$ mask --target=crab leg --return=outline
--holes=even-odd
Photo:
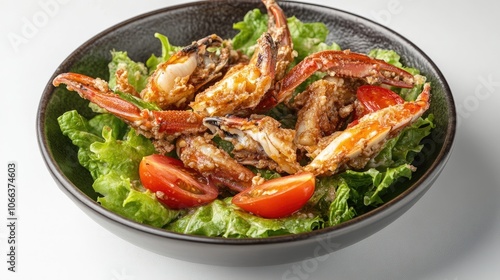
[[[168,143],[181,134],[202,132],[206,130],[202,122],[202,117],[190,111],[153,111],[146,109],[140,109],[135,105],[121,98],[116,94],[110,90],[107,83],[99,78],[95,79],[85,75],[74,73],[64,73],[57,76],[53,81],[53,85],[57,86],[61,84],[66,84],[68,90],[76,91],[81,97],[90,101],[126,122],[140,133],[147,137],[157,141],[166,141],[162,150],[168,151],[173,149],[173,145]]]
[[[328,174],[334,174],[344,164],[349,164],[353,161],[357,168],[361,168],[367,163],[370,158],[378,153],[387,139],[394,135],[403,128],[409,125],[421,116],[429,108],[430,90],[430,84],[426,83],[422,92],[418,97],[416,101],[393,105],[368,114],[362,117],[356,125],[349,127],[345,130],[334,135],[328,145],[316,153],[310,154],[314,158],[304,169],[317,175]]]
[[[409,73],[399,68],[389,64],[381,60],[371,58],[365,55],[348,51],[342,51],[328,50],[315,53],[307,57],[288,72],[286,76],[276,84],[277,91],[274,95],[278,104],[288,98],[296,87],[317,71],[328,72],[331,76],[364,78],[370,84],[379,84],[381,83],[404,88],[411,88],[414,82],[413,76]]]
[[[257,106],[264,95],[270,88],[274,80],[276,57],[276,48],[274,42],[268,33],[264,33],[258,40],[257,48],[249,63],[241,68],[230,73],[213,85],[202,92],[197,94],[194,101],[189,105],[194,111],[202,115],[213,116],[222,116],[228,114],[232,114],[241,110],[251,109]]]
[[[284,76],[289,65],[294,59],[293,50],[293,44],[290,32],[287,23],[287,19],[285,14],[281,8],[276,2],[275,0],[262,0],[266,7],[268,14],[268,31],[271,35],[273,39],[276,43],[278,49],[276,63],[276,70],[275,79],[280,80]]]

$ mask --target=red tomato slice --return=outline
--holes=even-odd
[[[378,86],[370,85],[362,85],[357,90],[357,98],[359,102],[362,107],[362,113],[356,116],[357,119],[361,118],[363,115],[374,112],[387,107],[398,104],[404,103],[404,100],[397,94],[389,89]]]
[[[367,114],[372,113],[386,107],[398,104],[404,103],[404,99],[394,92],[389,89],[383,87],[371,85],[364,85],[357,88],[357,93],[358,105],[355,111],[353,120],[347,127],[351,127],[357,124],[360,118]]]
[[[280,178],[270,180],[260,185],[246,189],[233,197],[232,202],[244,210],[265,218],[282,218],[290,215],[302,208],[310,198],[314,192],[315,188],[315,177],[313,173],[305,172]]]
[[[210,181],[194,170],[184,167],[183,163],[179,160],[162,155],[154,154],[143,158],[139,166],[139,173],[141,182],[145,188],[153,192],[160,202],[172,209],[179,209],[197,206],[210,202],[217,198],[218,194],[218,190]]]

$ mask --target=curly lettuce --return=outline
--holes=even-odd
[[[111,89],[115,89],[116,83],[116,75],[117,71],[124,71],[127,75],[127,80],[130,85],[134,87],[137,92],[139,92],[146,87],[147,82],[148,78],[148,70],[146,66],[142,63],[136,62],[129,58],[127,52],[121,51],[112,51],[111,53],[112,57],[111,61],[108,65],[110,76],[108,83]]]
[[[295,63],[300,61],[309,54],[320,51],[329,49],[336,50],[340,50],[340,46],[335,43],[329,45],[325,43],[329,31],[325,24],[320,22],[308,23],[304,23],[295,17],[289,17],[287,22],[297,56],[295,59]],[[245,54],[249,56],[253,54],[257,40],[267,29],[268,15],[263,13],[258,9],[254,9],[245,15],[243,21],[233,24],[233,28],[240,31],[232,40],[233,47],[241,51]]]
[[[174,222],[168,225],[167,229],[178,232],[188,234],[202,235],[212,237],[218,236],[236,238],[259,238],[287,234],[293,234],[305,232],[309,232],[320,227],[322,221],[320,217],[316,215],[310,215],[303,213],[296,213],[286,218],[276,219],[267,219],[256,216],[240,209],[231,202],[231,197],[216,200],[204,206],[200,206]]]
[[[102,206],[114,212],[136,221],[158,227],[162,227],[171,221],[178,215],[178,211],[174,211],[166,208],[158,202],[153,194],[143,188],[140,182],[138,171],[140,160],[145,156],[155,152],[154,147],[150,141],[129,128],[120,119],[108,114],[100,114],[88,120],[75,111],[68,111],[59,117],[58,120],[62,133],[70,138],[73,144],[78,147],[78,159],[81,165],[89,171],[94,180],[93,187],[96,192],[100,194],[97,200]]]

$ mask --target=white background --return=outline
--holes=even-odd
[[[321,259],[274,266],[251,268],[233,268],[203,265],[167,258],[141,249],[118,238],[95,223],[76,207],[56,185],[45,167],[36,141],[35,126],[37,106],[43,89],[54,70],[73,50],[100,31],[138,14],[187,1],[127,1],[28,0],[10,1],[0,0],[1,92],[0,124],[0,279],[103,279],[110,280],[155,279],[424,279],[435,280],[500,279],[500,171],[498,122],[500,118],[500,36],[498,30],[500,26],[500,2],[481,0],[472,1],[400,0],[330,1],[324,0],[304,1],[330,6],[358,14],[387,26],[409,39],[426,52],[442,71],[452,89],[458,109],[459,121],[455,148],[447,166],[435,184],[416,205],[394,223],[363,241]],[[10,160],[17,163],[18,230],[16,235],[18,243],[16,273],[7,272],[7,164]],[[36,27],[27,30],[25,26],[30,24]]]

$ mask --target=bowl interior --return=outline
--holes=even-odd
[[[56,119],[66,111],[76,109],[84,116],[89,117],[93,114],[87,106],[88,102],[72,92],[68,92],[64,87],[54,88],[51,84],[52,79],[61,72],[78,72],[95,77],[108,78],[107,64],[111,59],[110,50],[126,51],[134,61],[146,61],[151,54],[161,55],[160,43],[154,36],[155,31],[166,35],[173,45],[186,45],[213,32],[224,38],[230,38],[238,32],[232,29],[232,24],[241,20],[248,11],[257,7],[266,12],[260,1],[212,1],[193,3],[162,9],[133,18],[110,28],[92,38],[70,55],[55,72],[44,91],[39,108],[38,128],[40,144],[51,172],[58,175],[64,187],[71,192],[79,192],[87,198],[85,203],[94,204],[97,195],[92,188],[92,180],[88,171],[79,165],[77,158],[77,149],[68,138],[62,135]],[[431,106],[428,112],[434,114],[436,127],[426,143],[426,147],[421,157],[417,158],[415,164],[418,170],[393,201],[402,200],[410,192],[420,187],[419,183],[442,167],[440,164],[447,159],[455,133],[455,112],[453,100],[450,90],[444,78],[436,66],[420,49],[398,34],[364,18],[331,8],[295,2],[279,2],[287,16],[295,16],[304,22],[324,22],[330,30],[327,41],[337,43],[344,49],[365,53],[374,48],[393,49],[401,55],[403,64],[420,69],[432,84],[432,97]],[[377,210],[380,214],[384,209]],[[357,220],[363,219],[362,215]]]

